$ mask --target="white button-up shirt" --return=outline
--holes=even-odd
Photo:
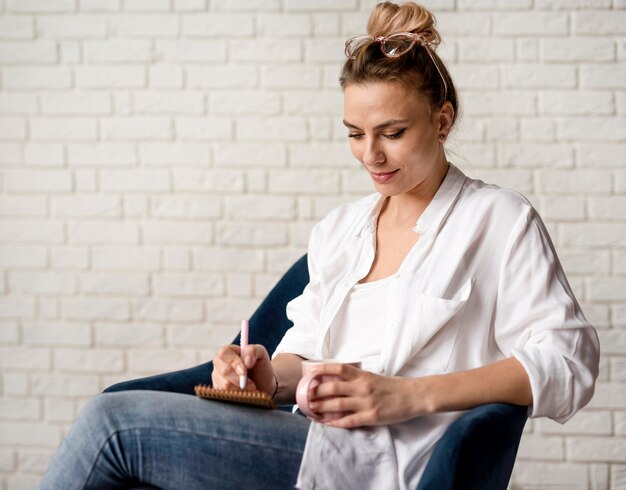
[[[407,255],[388,288],[388,314],[379,320],[386,324],[381,338],[370,339],[381,346],[379,374],[412,377],[471,369],[512,356],[522,364],[530,380],[534,405],[528,409],[531,417],[546,416],[563,423],[590,401],[598,372],[599,346],[596,332],[586,320],[568,284],[544,225],[532,205],[521,195],[467,177],[452,164],[437,193],[412,229],[421,236]],[[313,228],[309,244],[308,261],[310,280],[302,295],[289,302],[286,313],[294,325],[286,334],[274,353],[289,352],[308,358],[329,358],[328,329],[351,288],[371,270],[375,252],[377,218],[385,198],[377,193],[353,203],[337,208]],[[299,488],[415,488],[436,440],[460,413],[427,415],[389,426],[346,431],[312,423],[299,478]]]

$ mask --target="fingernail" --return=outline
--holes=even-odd
[[[244,361],[244,365],[245,363],[246,367],[250,366],[250,365],[252,362],[252,357],[250,356],[245,356]]]
[[[243,367],[240,365],[238,365],[235,369],[236,373],[241,376],[245,374]]]

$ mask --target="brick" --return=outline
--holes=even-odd
[[[20,449],[18,455],[18,462],[20,469],[23,473],[33,473],[40,474],[45,473],[55,453],[55,448],[50,448],[46,450],[27,448],[24,449]]]
[[[88,140],[96,140],[98,132],[97,127],[97,121],[94,119],[71,117],[73,118],[34,118],[30,120],[30,130],[31,138],[35,140],[53,141],[57,142],[61,140],[75,141]]]
[[[553,488],[561,490],[569,489],[582,490],[587,488],[588,474],[587,466],[582,464],[576,464],[569,462],[534,462],[520,461],[515,465],[514,482],[518,485],[528,486],[528,488]]]
[[[46,243],[58,243],[64,240],[64,232],[62,224],[39,221],[28,221],[28,222],[4,220],[0,222],[0,242],[8,242],[25,244],[23,242]]]
[[[64,318],[75,320],[87,320],[91,321],[98,320],[108,320],[117,321],[128,320],[130,316],[130,311],[128,303],[126,299],[107,298],[85,298],[63,299],[61,302],[62,314]]]
[[[76,293],[76,282],[73,274],[53,272],[15,272],[13,271],[9,273],[9,291],[19,294],[30,294],[34,295],[39,294],[51,294],[70,295]]]
[[[163,345],[164,329],[163,325],[153,324],[146,324],[133,321],[133,325],[125,324],[103,323],[97,323],[94,328],[95,341],[95,345],[102,346],[130,347],[135,346],[141,347],[158,346]]]
[[[0,321],[0,344],[17,344],[20,339],[20,330],[16,321],[15,322],[8,320],[10,321]]]
[[[226,61],[227,45],[225,41],[219,40],[176,40],[174,41],[157,41],[155,45],[155,52],[158,58],[163,61],[176,63],[187,62],[221,62]]]
[[[553,38],[541,39],[539,45],[540,47],[541,59],[547,61],[568,62],[591,61],[589,62],[610,61],[615,60],[615,46],[613,40],[601,38],[597,39],[587,37],[583,38]],[[599,67],[595,65],[596,70]]]
[[[166,337],[168,346],[178,346],[197,347],[199,339],[206,339],[210,337],[212,332],[212,327],[209,325],[199,324],[197,325],[182,325],[168,326]]]
[[[240,64],[230,66],[224,66],[218,65],[208,66],[186,66],[186,75],[187,87],[194,88],[223,88],[231,90],[238,88],[251,88],[257,86],[257,71],[256,66],[251,66]]]
[[[233,192],[241,192],[243,189],[244,180],[242,172],[225,170],[218,171],[214,170],[209,171],[190,169],[174,169],[173,173],[174,179],[174,189],[177,191],[208,191]]]
[[[93,374],[46,374],[34,373],[31,377],[32,394],[34,395],[77,397],[93,396],[100,391],[98,376]]]
[[[291,165],[299,166],[326,167],[331,167],[336,169],[339,166],[350,167],[354,166],[354,158],[347,143],[326,143],[304,144],[294,144],[289,146],[289,161]]]
[[[606,35],[615,35],[626,34],[626,12],[617,10],[601,11],[584,12],[586,11],[574,12],[572,15],[572,21],[573,31],[577,34]]]
[[[256,38],[253,40],[242,40],[234,39],[229,42],[229,59],[235,62],[260,62],[264,61],[282,63],[301,61],[302,57],[301,41],[297,40],[291,40],[286,38],[268,39]]]
[[[241,318],[249,318],[252,314],[258,305],[258,300],[250,299],[232,298],[234,299],[215,299],[207,301],[207,305],[208,317],[214,322],[227,323],[233,325],[237,325],[241,322]],[[235,335],[229,335],[230,339]]]
[[[2,69],[3,75],[3,89],[10,89],[24,90],[35,89],[46,89],[50,90],[61,89],[67,89],[71,87],[72,79],[72,75],[70,69],[66,67],[7,67]]]
[[[557,461],[564,459],[563,439],[560,437],[548,437],[544,435],[533,435],[527,434],[522,437],[518,452],[518,457],[527,460],[533,460],[548,461],[552,460]]]
[[[111,100],[109,94],[95,93],[74,93],[70,94],[51,94],[41,98],[41,102],[42,112],[46,114],[60,114],[64,115],[81,114],[109,114],[111,111]]]
[[[90,272],[90,273],[79,276],[80,292],[86,295],[112,295],[135,296],[147,296],[150,292],[150,283],[148,275],[144,273],[116,272],[108,273],[98,273]]]
[[[5,189],[14,192],[38,192],[43,191],[52,193],[59,192],[66,192],[72,190],[72,178],[71,173],[65,170],[14,170],[5,172]]]
[[[588,408],[613,409],[623,410],[626,406],[626,390],[624,390],[624,383],[612,382],[597,382],[594,396],[589,403]]]
[[[584,9],[593,9],[610,8],[611,4],[611,0],[538,0],[535,6],[539,9],[563,10]]]
[[[203,93],[197,92],[172,93],[166,92],[139,92],[134,94],[134,108],[137,113],[156,114],[160,113],[171,114],[184,114],[203,113],[205,105]]]
[[[163,244],[167,243],[182,244],[206,244],[211,243],[213,239],[212,227],[208,224],[199,227],[197,223],[185,223],[177,221],[159,221],[155,222],[146,223],[142,226],[143,230],[143,242],[149,244],[156,243]]]
[[[613,354],[622,355],[626,353],[626,332],[621,329],[616,330],[601,330],[598,332],[603,352],[607,354]],[[610,301],[615,294],[608,294],[600,300]],[[618,281],[621,279],[615,278],[604,278],[608,283],[611,279],[614,281]]]
[[[33,13],[38,13],[45,12],[49,13],[54,12],[70,12],[74,11],[74,0],[6,0],[6,9],[10,12]]]
[[[0,471],[5,473],[9,473],[13,471],[15,467],[15,457],[13,449],[6,449],[2,448],[4,449],[0,449]]]
[[[613,255],[614,273],[619,274],[626,274],[626,252],[622,251],[614,250]]]
[[[601,92],[591,92],[569,91],[557,92],[551,91],[549,92],[542,92],[539,97],[539,109],[541,113],[556,115],[581,115],[614,114],[614,106],[612,94]]]
[[[24,322],[22,326],[22,337],[25,344],[35,346],[52,346],[63,345],[89,347],[91,342],[91,333],[89,325],[79,323],[75,324],[55,322],[43,322],[39,320],[36,321]]]
[[[61,432],[60,428],[43,423],[21,422],[13,421],[9,423],[0,422],[0,444],[6,445],[17,446],[32,445],[54,447],[58,445],[61,439]]]
[[[256,32],[258,36],[269,37],[292,37],[299,38],[311,35],[311,25],[312,23],[311,16],[306,14],[297,14],[281,13],[279,14],[258,14],[256,17]]]
[[[120,62],[147,62],[151,61],[152,55],[152,49],[151,42],[147,40],[132,40],[111,39],[104,41],[83,41],[83,52],[85,61],[92,62],[111,62],[115,63]]]
[[[182,11],[200,11],[204,10],[206,6],[205,4],[205,0],[174,0],[174,9]]]
[[[622,171],[618,171],[615,175],[615,185],[616,191],[621,192],[622,192],[626,191],[626,172]]]
[[[78,144],[68,145],[68,164],[73,165],[104,166],[108,168],[112,165],[136,165],[137,159],[134,147],[130,144],[122,143],[98,143],[96,144]]]
[[[316,36],[334,36],[339,34],[340,30],[340,15],[336,13],[312,13],[313,23],[313,34]],[[352,34],[353,30],[351,30],[352,24],[349,19],[351,19],[354,14],[341,14],[341,16],[343,27],[342,33],[348,35],[355,35],[360,33],[362,29],[361,26],[363,26],[367,23],[364,21],[358,25],[358,32]]]
[[[128,362],[130,370],[140,373],[147,373],[169,371],[184,369],[197,363],[196,355],[194,350],[185,350],[179,348],[175,349],[156,349],[132,350],[128,352]]]
[[[39,143],[29,143],[24,146],[24,151],[23,160],[26,165],[39,165],[52,166],[63,165],[65,161],[65,154],[63,146],[59,144]]]
[[[92,251],[92,265],[95,270],[119,270],[123,271],[130,270],[143,270],[145,271],[156,270],[160,268],[160,253],[158,249],[141,247],[111,247],[99,246]]]
[[[232,144],[219,144],[214,147],[214,154],[215,164],[221,167],[240,166],[264,166],[281,167],[286,165],[286,154],[284,145],[276,143],[234,143]]]
[[[526,36],[539,35],[543,37],[568,34],[568,16],[561,13],[551,12],[507,12],[505,13],[495,13],[493,17],[493,30],[495,34],[505,36]],[[442,26],[441,16],[438,16]],[[469,24],[466,29],[472,28]]]
[[[205,116],[203,117],[184,117],[176,119],[176,133],[178,138],[182,140],[199,140],[204,142],[212,140],[222,141],[231,139],[233,134],[232,121],[230,118]]]
[[[9,42],[5,41],[0,43],[0,63],[7,64],[20,64],[29,63],[38,64],[53,63],[57,61],[57,51],[54,43],[47,41],[29,41]]]
[[[64,372],[101,373],[121,372],[124,367],[124,358],[122,350],[98,349],[92,349],[88,350],[64,348],[58,348],[54,350],[54,365],[56,370]]]
[[[179,31],[178,20],[176,16],[168,14],[157,14],[143,13],[140,15],[117,15],[109,19],[109,27],[111,35],[118,38],[130,38],[143,37],[152,38],[173,37],[177,36]]]
[[[578,166],[592,167],[596,166],[601,167],[622,167],[626,166],[626,143],[608,143],[601,143],[603,144],[583,143],[576,145],[576,158]]]
[[[270,192],[281,194],[297,194],[301,193],[322,194],[330,194],[339,192],[339,177],[335,171],[311,170],[304,171],[296,170],[286,170],[278,172],[270,172],[269,187]]]
[[[284,245],[287,243],[287,231],[285,225],[281,224],[261,223],[263,224],[247,224],[236,222],[237,223],[219,224],[216,225],[216,242],[218,245],[243,246],[247,246],[251,243],[261,247],[265,246]]]
[[[23,159],[22,156],[22,145],[17,143],[6,143],[0,142],[0,164],[5,165],[11,165],[16,166],[21,164]]]
[[[209,14],[202,14],[186,15],[182,17],[182,34],[186,37],[217,37],[221,36],[236,37],[244,37],[251,36],[254,32],[254,19],[253,15],[245,14],[232,14],[213,13]]]
[[[532,4],[532,0],[517,0],[513,1],[509,0],[461,0],[459,6],[461,10],[486,10],[495,9],[499,10],[514,9],[523,9],[530,8]]]
[[[45,196],[29,196],[18,195],[14,196],[0,196],[0,216],[5,217],[46,217],[48,207]]]
[[[38,110],[38,100],[36,95],[32,94],[13,92],[2,92],[0,95],[0,114],[6,115],[11,114],[35,114]],[[0,33],[2,30],[0,26]]]
[[[537,178],[538,188],[540,192],[556,193],[560,194],[575,193],[581,192],[590,194],[607,193],[611,191],[611,174],[605,171],[589,170],[577,170],[573,172],[565,170],[542,170],[537,172]]]
[[[125,88],[139,88],[144,87],[146,82],[145,69],[143,66],[130,66],[118,65],[113,69],[109,66],[90,65],[92,66],[78,66],[75,70],[76,83],[79,88],[104,88],[108,89]]]
[[[191,252],[184,247],[174,248],[170,247],[165,249],[163,252],[163,258],[164,270],[185,271],[189,271],[191,268]]]
[[[589,214],[590,218],[602,221],[626,221],[626,196],[607,196],[605,197],[589,197]]]
[[[487,92],[470,92],[468,91],[464,100],[465,108],[465,113],[469,116],[479,116],[483,115],[488,116],[511,115],[527,115],[536,113],[536,94],[528,92],[517,92],[507,91],[499,93]]]
[[[595,411],[583,410],[577,414],[565,424],[560,424],[547,418],[541,418],[536,420],[536,430],[540,433],[548,434],[569,435],[581,434],[582,435],[597,435],[601,434],[612,435],[612,424],[611,413],[606,411],[595,412]]]
[[[229,247],[221,248],[202,248],[193,250],[193,267],[197,270],[207,270],[227,272],[254,272],[263,270],[264,258],[262,251],[255,249],[234,249]]]
[[[76,38],[80,39],[87,38],[102,38],[106,36],[107,32],[107,25],[105,16],[93,15],[47,15],[47,16],[37,16],[37,31],[40,37],[49,37],[57,40],[65,38]]]
[[[101,129],[103,138],[109,140],[157,140],[170,139],[173,135],[172,126],[169,118],[161,117],[123,117],[111,119],[103,119],[101,122]]]
[[[590,279],[587,286],[589,299],[599,301],[626,301],[626,278],[612,278],[606,277],[601,279]],[[626,349],[624,349],[624,353],[626,353]]]
[[[537,167],[545,167],[549,168],[560,167],[569,167],[573,166],[574,160],[574,153],[571,145],[561,144],[526,144],[501,143],[498,148],[498,162],[502,165],[506,166]]]
[[[76,411],[74,407],[74,402],[71,400],[66,400],[53,398],[44,400],[44,418],[46,421],[57,422],[63,422],[70,423],[76,418]]]
[[[619,223],[612,224],[606,223],[592,223],[576,224],[572,223],[562,225],[560,245],[567,246],[598,247],[605,247],[613,245],[622,246],[626,243],[626,225]]]
[[[151,298],[133,301],[133,319],[141,321],[188,322],[197,322],[204,319],[203,301],[195,299],[183,299],[169,300],[164,298],[154,299]],[[185,367],[188,367],[193,364],[189,364]],[[159,372],[163,372],[162,368]]]
[[[606,462],[626,462],[626,455],[623,450],[626,445],[626,438],[615,437],[573,437],[566,439],[567,450],[569,458],[574,461],[583,461],[587,462],[591,461]]]
[[[124,10],[133,11],[145,11],[147,12],[156,10],[165,11],[169,11],[170,2],[167,0],[124,0]]]
[[[518,64],[512,65],[503,65],[503,83],[504,87],[517,88],[556,88],[560,89],[565,88],[575,88],[577,84],[576,67],[571,65],[527,64]]]
[[[567,274],[596,274],[594,273],[607,274],[610,272],[610,253],[597,250],[566,250],[559,251],[559,257]],[[547,219],[550,217],[541,212],[542,216]]]
[[[601,140],[618,141],[623,140],[624,135],[622,129],[626,123],[626,118],[600,117],[593,117],[576,117],[564,118],[558,121],[557,132],[560,139],[572,141],[588,141]]]
[[[618,63],[598,65],[580,65],[580,82],[582,87],[587,88],[612,88],[619,89],[623,88],[626,83],[626,63]]]
[[[243,274],[228,274],[226,280],[226,292],[228,296],[248,298],[252,295],[252,279],[251,275]]]
[[[221,216],[221,200],[212,196],[195,196],[173,195],[171,196],[160,196],[151,198],[150,203],[150,215],[159,218],[177,218],[181,219],[192,218],[203,218],[208,219],[213,218],[217,218]]]
[[[266,170],[252,169],[245,172],[245,186],[248,192],[252,192],[267,193]]]
[[[120,198],[115,196],[59,196],[52,200],[53,215],[65,217],[120,217],[122,213],[121,202]]]
[[[554,198],[550,197],[540,198],[540,214],[545,220],[566,221],[577,221],[584,220],[586,216],[586,211],[585,200],[581,198],[559,196]]]
[[[311,11],[320,10],[329,11],[336,10],[341,11],[345,10],[350,11],[355,9],[357,5],[356,0],[318,0],[313,4],[306,0],[286,0],[285,10],[290,11]]]
[[[39,370],[49,370],[51,363],[51,357],[49,349],[43,348],[6,347],[0,347],[0,365],[3,370],[18,370],[22,371]]]
[[[210,160],[209,146],[207,144],[187,143],[148,143],[140,145],[139,150],[140,159],[142,163],[150,165],[181,165],[205,166],[209,164]]]
[[[0,20],[0,39],[31,39],[34,35],[33,23],[32,18],[20,16],[7,15],[5,14]]]
[[[11,117],[0,117],[0,139],[5,140],[24,140],[26,136],[26,124],[25,120],[21,118]]]
[[[616,381],[626,381],[626,360],[622,357],[614,357],[610,359],[610,379]]]
[[[228,2],[216,2],[211,5],[211,9],[215,11],[251,11],[255,12],[260,11],[265,11],[280,10],[281,8],[280,0],[232,0]]]
[[[320,85],[320,68],[315,66],[291,65],[273,65],[271,66],[262,66],[260,71],[261,75],[261,86],[265,87],[278,89],[283,88],[318,88]]]
[[[280,94],[273,92],[253,91],[243,90],[238,92],[222,91],[212,91],[209,95],[209,111],[214,114],[219,114],[231,116],[235,115],[252,114],[276,114],[280,112],[281,108],[281,98]]]
[[[225,290],[222,278],[215,275],[192,273],[175,274],[174,273],[155,275],[152,280],[154,291],[158,296],[179,297],[207,297],[222,296]]]
[[[473,38],[467,39],[460,39],[458,43],[459,51],[459,60],[462,62],[491,62],[502,61],[506,62],[514,59],[515,45],[513,40],[505,39],[499,39],[497,43],[487,39]]]
[[[256,196],[234,196],[226,198],[226,218],[236,219],[240,218],[254,220],[286,220],[295,219],[296,213],[295,200],[291,197],[286,197],[262,195]]]
[[[243,140],[284,141],[304,141],[307,137],[307,128],[306,121],[300,117],[285,116],[277,117],[265,117],[243,116],[235,120],[237,138]]]
[[[45,248],[41,247],[33,247],[20,244],[19,246],[8,246],[4,244],[0,248],[0,268],[18,268],[22,269],[27,268],[41,268],[45,267],[47,259],[47,252]]]
[[[172,64],[160,64],[154,65],[154,64],[149,67],[149,86],[155,88],[179,88],[183,86],[184,77],[183,76],[183,69],[181,66]]]
[[[73,222],[68,227],[68,239],[70,243],[101,243],[117,244],[138,243],[138,229],[136,224],[120,222],[98,221],[93,221],[85,222]]]
[[[284,98],[285,110],[287,114],[306,115],[322,115],[340,116],[343,105],[343,97],[342,93],[337,91],[331,92],[290,91],[284,94]]]
[[[65,247],[61,248],[54,248],[50,250],[50,259],[51,267],[58,269],[83,270],[88,268],[89,263],[87,247],[80,248],[78,247]]]

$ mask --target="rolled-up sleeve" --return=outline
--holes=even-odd
[[[510,238],[500,271],[495,318],[495,331],[496,341],[505,355],[515,357],[525,369],[531,384],[533,403],[529,415],[533,417],[545,416],[564,423],[589,402],[593,394],[599,367],[599,343],[596,331],[585,318],[568,284],[549,236],[535,209],[530,208],[518,221]]]
[[[302,294],[288,303],[286,309],[286,315],[293,325],[286,333],[274,352],[273,357],[281,353],[289,353],[296,354],[307,359],[315,358],[315,351],[320,322],[320,314],[322,306],[319,275],[317,269],[317,256],[319,249],[317,245],[319,230],[319,225],[313,228],[309,242],[307,260],[309,275],[309,281]]]

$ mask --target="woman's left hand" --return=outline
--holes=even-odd
[[[346,416],[324,423],[337,428],[353,428],[363,426],[391,424],[407,420],[426,412],[426,407],[419,406],[418,379],[382,376],[347,365],[346,364],[318,364],[311,369],[311,374],[318,376],[332,375],[339,376],[341,380],[323,382],[309,393],[310,405],[311,409],[322,416],[327,412],[346,412]]]

